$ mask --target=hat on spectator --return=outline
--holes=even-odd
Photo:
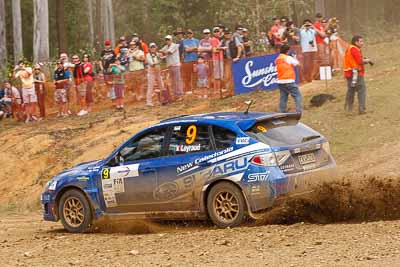
[[[224,34],[230,34],[231,32],[229,28],[225,28],[224,30]]]
[[[204,29],[203,32],[203,34],[207,34],[211,32],[210,31],[209,29]]]
[[[172,34],[176,35],[181,34],[185,34],[185,33],[181,27],[176,28],[178,29]]]
[[[219,33],[220,29],[219,27],[213,27],[213,32],[214,32],[218,31]]]
[[[323,17],[321,13],[317,13],[315,17],[318,18],[322,18]]]
[[[151,48],[154,47],[157,47],[157,45],[153,42],[149,44],[150,49]]]
[[[111,45],[111,40],[105,40],[104,43],[104,45],[108,46]]]
[[[191,29],[187,29],[186,32],[188,34],[193,34],[193,30]]]
[[[139,36],[138,33],[133,33],[132,36],[134,37],[138,37]]]
[[[274,21],[280,18],[276,17],[278,16],[273,16],[272,19],[272,21]]]
[[[244,32],[248,32],[248,29],[247,28],[243,28],[242,31]]]
[[[237,25],[235,28],[235,30],[241,30],[239,31],[243,30],[243,27],[241,25]]]
[[[168,40],[172,40],[172,36],[170,35],[166,35],[164,39]]]

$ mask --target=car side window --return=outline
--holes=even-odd
[[[222,127],[217,126],[213,126],[212,128],[216,146],[216,149],[219,150],[225,149],[233,145],[236,139],[236,134],[232,131]]]
[[[154,130],[139,137],[133,140],[120,150],[119,154],[124,162],[128,162],[140,160],[156,158],[162,156],[162,147],[166,132],[166,128],[160,128]]]
[[[184,154],[201,152],[213,150],[210,139],[210,135],[208,129],[208,125],[190,124],[184,125],[177,125],[173,126],[169,145],[168,146],[168,155],[179,155]]]

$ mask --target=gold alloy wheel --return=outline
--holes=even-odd
[[[84,209],[83,205],[79,199],[75,197],[70,197],[65,201],[64,205],[63,210],[64,217],[67,224],[72,227],[78,227],[83,223],[85,218],[84,213]]]
[[[235,195],[230,192],[219,192],[214,199],[214,207],[216,215],[223,221],[227,223],[229,223],[235,220],[239,213],[239,202]]]

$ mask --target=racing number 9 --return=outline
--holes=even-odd
[[[190,145],[191,144],[195,141],[197,133],[197,127],[194,125],[192,125],[188,127],[186,135],[187,136],[185,142],[186,140],[186,144]]]
[[[110,177],[110,169],[108,168],[104,168],[102,172],[102,179],[109,179]]]

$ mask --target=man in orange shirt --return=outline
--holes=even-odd
[[[361,49],[364,44],[363,38],[359,35],[355,35],[352,39],[351,44],[347,50],[345,54],[344,61],[344,74],[347,81],[348,88],[346,96],[345,109],[346,111],[351,112],[353,106],[355,93],[357,92],[358,98],[359,110],[359,114],[365,114],[366,93],[366,89],[364,77],[365,73],[364,65],[367,64],[373,65],[373,62],[367,58],[363,58],[362,54]]]
[[[280,54],[275,61],[275,63],[277,70],[277,75],[278,79],[277,82],[280,92],[280,97],[279,112],[287,112],[287,103],[289,93],[293,98],[296,105],[296,112],[301,113],[302,111],[302,96],[297,84],[296,83],[296,79],[295,66],[299,66],[299,61],[295,58],[289,55],[290,46],[285,44],[280,47]]]

